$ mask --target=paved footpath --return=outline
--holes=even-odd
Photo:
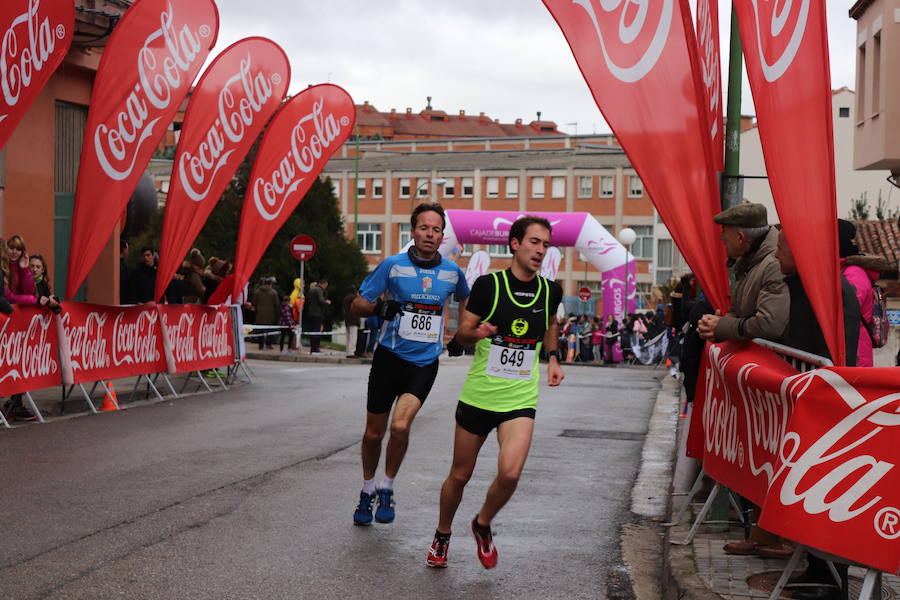
[[[542,388],[534,445],[516,496],[495,522],[501,563],[493,572],[481,569],[464,526],[479,506],[496,466],[496,441],[489,440],[458,514],[448,570],[428,570],[423,563],[436,521],[438,489],[449,468],[453,411],[469,359],[444,359],[434,391],[415,423],[410,451],[397,482],[397,522],[363,529],[350,522],[360,484],[359,441],[363,426],[366,365],[252,362],[257,384],[124,410],[0,431],[0,598],[106,599],[395,598],[633,598],[620,543],[621,530],[638,519],[631,511],[631,492],[637,475],[661,372],[644,369],[569,368],[562,388]],[[643,488],[645,496],[665,498],[667,482],[657,490]]]

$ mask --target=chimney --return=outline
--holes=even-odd
[[[459,112],[459,116],[464,118],[466,115],[465,110],[460,110]]]
[[[516,119],[515,124],[517,127],[521,127],[523,123],[522,119],[521,118],[517,118],[519,119]]]

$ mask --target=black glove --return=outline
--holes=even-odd
[[[375,308],[375,315],[385,320],[389,321],[393,320],[395,316],[402,313],[403,304],[399,302],[391,300],[386,301],[380,298],[376,301]]]
[[[451,357],[461,356],[464,352],[464,346],[459,343],[454,336],[448,343],[447,346],[448,355]]]
[[[12,314],[13,308],[9,301],[4,297],[0,295],[0,313],[8,315]]]

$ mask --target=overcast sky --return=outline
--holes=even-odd
[[[271,38],[285,49],[292,63],[292,94],[311,84],[330,82],[343,86],[359,104],[367,100],[381,111],[413,109],[416,113],[424,108],[429,95],[434,108],[456,114],[461,108],[468,114],[484,113],[503,122],[535,119],[537,110],[568,133],[587,133],[608,131],[559,28],[540,0],[454,0],[447,2],[416,0],[216,0],[220,11],[220,35],[214,54],[243,37],[259,35]],[[855,22],[848,17],[849,2],[827,0],[832,87],[853,86],[855,63]],[[727,63],[730,3],[720,2],[723,64]],[[745,114],[754,113],[745,77],[742,108]]]

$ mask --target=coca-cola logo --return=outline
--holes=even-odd
[[[115,312],[115,316],[110,312],[89,311],[82,317],[70,308],[62,317],[62,322],[68,342],[72,366],[74,370],[88,371],[128,365],[143,365],[156,363],[161,358],[157,325],[158,321],[158,313],[154,310],[124,310]]]
[[[720,75],[719,50],[716,46],[715,31],[710,8],[710,2],[718,0],[699,0],[697,4],[697,29],[700,54],[700,63],[702,71],[702,78],[707,94],[709,114],[713,116],[710,125],[710,137],[715,138],[719,132],[719,123]]]
[[[105,313],[90,312],[84,317],[83,322],[77,325],[72,325],[73,313],[68,311],[62,315],[62,324],[68,341],[72,367],[76,370],[92,370],[109,368],[110,362],[107,341],[104,331],[109,315]]]
[[[873,442],[877,436],[895,437],[894,427],[900,426],[900,392],[867,400],[837,372],[820,369],[791,377],[786,383],[795,402],[801,402],[812,388],[816,392],[807,402],[821,403],[823,398],[840,399],[846,411],[823,433],[811,436],[811,432],[789,431],[783,436],[780,450],[781,466],[775,476],[779,501],[786,507],[802,502],[803,511],[812,515],[825,513],[832,522],[842,522],[851,520],[876,507],[884,499],[873,490],[895,467],[893,462],[858,449]],[[883,507],[873,516],[876,532],[890,540],[897,533],[896,522],[890,518],[900,513],[896,507]],[[894,442],[885,442],[885,447],[895,447]]]
[[[350,125],[350,120],[346,115],[338,118],[326,110],[324,98],[313,101],[311,111],[300,117],[292,129],[290,137],[290,149],[278,163],[278,167],[265,177],[258,177],[251,183],[254,204],[260,216],[267,221],[275,220],[281,213],[288,200],[297,191],[308,176],[315,175],[317,166],[329,148]]]
[[[606,66],[615,78],[625,83],[633,83],[642,79],[653,69],[660,57],[669,38],[674,12],[674,0],[662,0],[658,2],[650,2],[646,0],[571,0],[573,4],[581,7],[587,14],[593,25]]]
[[[38,76],[43,75],[42,81],[46,81],[54,67],[52,57],[59,43],[71,36],[70,28],[62,23],[51,20],[51,16],[41,9],[41,0],[29,0],[24,3],[18,1],[14,4],[24,4],[19,14],[14,17],[0,39],[0,91],[8,111],[18,104],[24,92],[38,80]],[[0,123],[8,117],[9,113],[2,113],[0,117]],[[62,51],[69,46],[64,44],[60,49]],[[71,8],[63,5],[62,9]]]
[[[5,317],[0,325],[0,384],[9,380],[17,381],[46,376],[58,372],[58,364],[56,357],[55,337],[51,329],[54,317],[49,313],[33,315],[25,328],[17,328],[15,319]]]
[[[194,31],[189,24],[179,23],[171,1],[159,15],[160,26],[146,37],[136,57],[137,63],[138,81],[128,95],[123,108],[114,112],[107,121],[96,126],[92,135],[95,153],[102,169],[114,181],[123,181],[131,175],[145,142],[154,138],[154,129],[163,117],[158,114],[171,107],[174,99],[182,98],[181,91],[191,84],[191,75],[205,55],[201,50],[201,38],[213,35],[209,25],[200,25]]]
[[[112,337],[112,361],[114,366],[156,363],[160,358],[157,333],[158,312],[154,310],[141,311],[134,320],[130,320],[125,313],[119,313],[113,322]]]
[[[230,334],[231,330],[228,315],[223,312],[217,312],[211,315],[211,322],[208,313],[204,313],[201,318],[198,340],[198,352],[200,359],[231,357],[233,353]]]
[[[194,149],[185,150],[180,154],[178,166],[178,177],[183,188],[190,199],[199,203],[206,199],[220,170],[227,165],[230,158],[236,150],[235,146],[244,141],[246,132],[257,120],[274,93],[274,86],[278,86],[285,78],[281,73],[273,73],[268,77],[261,71],[252,72],[252,58],[249,52],[241,61],[238,72],[227,80],[218,95],[216,120],[209,128],[203,141]]]
[[[194,324],[195,320],[194,315],[186,313],[182,313],[174,324],[168,325],[168,319],[164,316],[163,321],[171,346],[172,353],[176,363],[189,363],[197,360],[196,346],[194,342]]]
[[[754,24],[757,41],[757,50],[762,72],[767,82],[773,82],[779,79],[792,64],[801,44],[807,25],[809,16],[810,0],[784,0],[780,2],[751,0],[754,18]]]

